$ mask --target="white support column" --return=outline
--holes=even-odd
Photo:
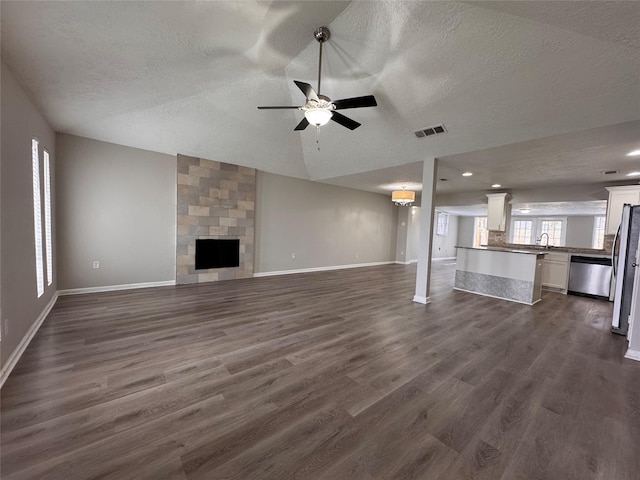
[[[415,294],[413,301],[419,303],[426,304],[430,303],[429,292],[430,288],[431,258],[435,198],[437,161],[434,157],[424,160],[423,167],[422,190],[420,214],[420,228],[418,254],[418,259]]]

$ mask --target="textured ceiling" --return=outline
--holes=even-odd
[[[264,2],[23,2],[1,1],[2,57],[56,131],[172,154],[181,153],[257,168],[269,172],[378,191],[393,182],[421,182],[420,161],[431,156],[441,158],[439,176],[450,180],[438,189],[447,192],[485,188],[494,180],[512,187],[568,181],[593,183],[600,180],[601,164],[631,166],[622,156],[628,146],[640,147],[640,119],[640,2],[383,2]],[[321,92],[335,99],[374,93],[379,107],[345,111],[363,126],[352,132],[332,122],[319,130],[292,131],[302,117],[297,110],[257,111],[257,105],[300,105],[304,100],[293,79],[316,84],[318,46],[311,33],[319,25],[327,25],[333,34],[325,49]],[[412,131],[443,122],[449,133],[418,140]],[[473,180],[462,184],[456,175],[466,168],[475,168]]]

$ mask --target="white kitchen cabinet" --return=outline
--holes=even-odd
[[[622,218],[623,204],[640,205],[640,185],[632,185],[629,186],[605,187],[609,192],[606,221],[605,234],[615,234]]]
[[[542,286],[547,289],[558,291],[566,293],[568,284],[569,264],[570,255],[568,253],[558,252],[547,253],[543,263],[542,282]]]
[[[487,229],[493,231],[506,231],[507,217],[507,207],[508,205],[507,200],[508,193],[497,193],[495,194],[487,194],[488,202]]]

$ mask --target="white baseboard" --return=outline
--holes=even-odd
[[[58,295],[70,295],[105,292],[124,290],[166,286],[172,286],[176,285],[175,279],[168,281],[150,282],[131,284],[126,284],[106,286],[80,288],[60,290],[58,291]]]
[[[413,301],[417,303],[425,304],[425,305],[430,303],[430,297],[416,295],[413,297]]]
[[[322,271],[346,269],[364,267],[384,265],[398,263],[393,261],[388,261],[386,262],[376,262],[355,264],[343,265],[330,266],[307,268],[280,271],[262,272],[254,273],[252,277],[263,277],[281,275],[316,272]]]
[[[1,389],[6,380],[31,341],[47,316],[55,304],[59,295],[57,291],[28,331],[23,338],[0,371],[0,387]]]
[[[640,361],[640,351],[630,349],[629,348],[624,356],[625,358],[633,360]]]

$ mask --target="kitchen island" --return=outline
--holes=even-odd
[[[541,300],[542,274],[542,268],[545,252],[541,251],[491,247],[457,247],[456,271],[454,289],[531,305]]]

